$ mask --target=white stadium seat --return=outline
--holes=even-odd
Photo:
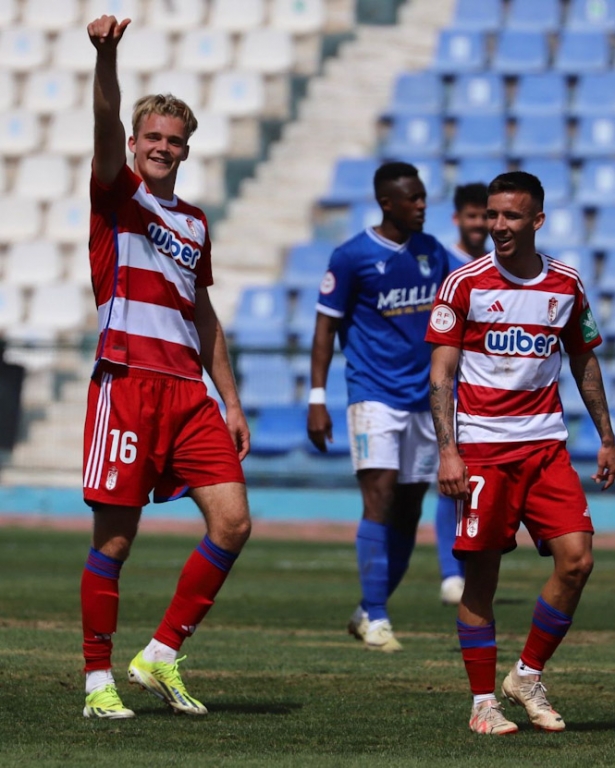
[[[164,69],[169,65],[171,53],[169,38],[166,31],[144,27],[130,29],[130,43],[118,47],[118,70],[129,70],[141,73],[149,73]]]
[[[0,111],[8,110],[14,107],[16,99],[16,91],[15,78],[11,72],[5,69],[0,69]]]
[[[189,162],[185,162],[180,165],[176,182],[176,192],[178,196],[187,202],[198,205],[206,196],[207,188],[207,177],[205,163],[193,157]]]
[[[18,72],[25,72],[37,69],[46,63],[48,56],[48,47],[46,38],[42,30],[30,28],[25,26],[10,26],[0,31],[0,66]]]
[[[31,240],[37,238],[41,230],[42,214],[38,202],[19,199],[12,195],[0,197],[0,243],[6,244],[26,240]]]
[[[28,287],[54,282],[61,277],[62,267],[62,258],[57,245],[44,240],[26,241],[12,245],[7,251],[3,281],[9,284]]]
[[[282,29],[297,35],[313,33],[323,29],[325,21],[325,13],[324,0],[302,0],[298,2],[294,0],[273,0],[273,6],[271,12],[271,26],[278,29]]]
[[[75,173],[74,195],[78,197],[89,198],[90,181],[92,166],[92,156],[88,155],[79,160]]]
[[[264,0],[214,0],[210,16],[210,25],[219,28],[232,32],[243,32],[261,25],[264,21],[265,13]]]
[[[7,182],[6,166],[4,162],[0,158],[0,195],[6,190]]]
[[[37,0],[22,0],[23,7],[22,20],[27,26],[53,32],[75,25],[78,21],[80,9],[78,0]]]
[[[0,27],[4,27],[9,25],[14,22],[17,16],[18,5],[17,0],[0,0]]]
[[[120,21],[127,18],[131,19],[133,28],[142,21],[143,13],[143,0],[88,0],[86,7],[85,18],[86,24],[98,17],[105,15],[113,15]]]
[[[256,116],[264,109],[264,87],[261,75],[255,72],[244,72],[236,70],[216,74],[213,79],[208,107],[213,111],[233,117]]]
[[[77,103],[79,91],[76,75],[69,71],[45,69],[30,73],[24,85],[22,102],[24,107],[28,110],[42,114],[46,114],[74,107]]]
[[[18,156],[26,154],[38,148],[41,134],[40,124],[36,115],[23,109],[13,109],[0,114],[0,155],[9,156]]]
[[[94,120],[92,106],[68,110],[52,115],[49,127],[48,142],[48,151],[72,157],[81,157],[93,154],[93,140]]]
[[[174,69],[160,72],[154,74],[150,77],[147,89],[148,93],[172,94],[176,97],[186,102],[191,108],[196,109],[202,102],[200,81],[198,75],[193,72],[187,72]]]
[[[26,324],[38,328],[48,328],[59,332],[78,329],[83,326],[86,318],[86,307],[81,286],[67,281],[63,281],[52,284],[42,285],[35,288],[31,298]]]
[[[88,74],[93,72],[96,58],[96,52],[90,41],[85,27],[72,27],[60,31],[53,44],[52,65],[59,69],[64,69],[82,74]]]
[[[13,191],[18,197],[43,202],[50,202],[68,194],[70,190],[72,173],[67,159],[63,156],[44,153],[39,153],[22,158],[17,168]]]
[[[54,201],[47,212],[45,223],[45,235],[54,242],[72,244],[88,241],[89,233],[90,203],[88,198],[72,197]]]
[[[250,30],[244,35],[240,45],[238,60],[238,68],[258,72],[264,74],[275,74],[289,71],[294,64],[295,58],[292,36],[288,32],[270,28]]]
[[[180,39],[177,46],[176,65],[179,69],[205,74],[220,71],[230,65],[232,56],[232,46],[229,34],[226,30],[206,28],[199,28],[185,33]]]
[[[229,120],[227,116],[219,113],[215,113],[210,110],[195,110],[195,115],[198,121],[198,129],[189,140],[191,156],[211,158],[224,155],[230,150],[230,131]]]
[[[192,29],[199,26],[203,20],[206,4],[201,0],[155,0],[151,0],[148,12],[148,22],[151,26],[173,32],[177,32]]]
[[[5,331],[12,326],[16,325],[22,320],[24,311],[24,300],[22,290],[17,286],[7,284],[4,282],[0,284],[0,331]]]
[[[7,328],[5,337],[9,344],[5,354],[5,358],[7,362],[24,366],[29,373],[50,369],[57,361],[58,351],[55,347],[57,334],[52,327],[34,327],[25,323],[17,323]]]
[[[68,260],[67,276],[70,281],[85,288],[86,287],[91,288],[91,273],[88,248],[87,243],[80,243],[75,246]]]
[[[131,109],[135,101],[146,93],[143,82],[143,77],[138,73],[133,71],[119,70],[118,75],[120,85],[122,110],[127,107]],[[94,78],[93,69],[85,78],[85,82],[82,93],[82,99],[80,106],[92,110],[93,106],[93,86]]]

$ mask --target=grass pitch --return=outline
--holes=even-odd
[[[349,545],[254,540],[249,543],[202,628],[185,646],[184,678],[190,691],[206,703],[211,713],[204,719],[173,715],[159,700],[127,683],[124,672],[132,656],[147,643],[173,591],[179,570],[197,541],[185,537],[141,535],[121,576],[120,628],[115,640],[115,671],[123,701],[138,717],[128,721],[84,720],[79,599],[80,574],[89,544],[87,534],[0,529],[0,766],[79,766],[148,768],[162,766],[328,767],[421,766],[541,766],[612,766],[615,729],[615,552],[597,551],[595,569],[570,632],[544,676],[550,698],[566,719],[567,731],[561,734],[538,733],[529,727],[523,712],[507,707],[507,714],[522,725],[519,734],[505,738],[479,737],[467,730],[470,699],[455,632],[455,610],[439,605],[435,549],[418,547],[408,575],[391,602],[391,616],[405,652],[391,656],[367,652],[345,632],[345,624],[358,599],[354,549]],[[539,588],[551,565],[527,548],[504,557],[496,615],[499,645],[498,684],[520,653]]]

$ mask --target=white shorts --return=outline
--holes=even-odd
[[[347,415],[351,455],[354,471],[366,469],[394,469],[399,471],[398,483],[433,482],[437,477],[439,455],[435,432],[430,411],[412,412],[397,410],[375,401],[364,401],[349,405]]]

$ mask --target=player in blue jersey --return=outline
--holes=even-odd
[[[457,186],[454,195],[454,213],[453,220],[458,229],[458,243],[449,247],[450,255],[449,263],[451,271],[469,262],[486,254],[485,244],[488,235],[487,220],[487,186],[482,183],[473,183],[465,185]],[[441,579],[440,598],[444,605],[456,605],[460,602],[464,584],[464,568],[463,561],[457,560],[452,553],[456,528],[456,508],[455,499],[439,494],[436,511],[436,537]]]
[[[423,233],[427,193],[414,165],[395,162],[382,165],[374,176],[375,195],[382,211],[382,222],[347,241],[334,251],[320,288],[312,353],[308,434],[315,447],[324,452],[332,438],[332,422],[325,403],[325,387],[337,333],[345,356],[348,393],[348,424],[353,465],[362,494],[363,514],[357,531],[356,546],[362,597],[347,629],[370,649],[392,652],[402,649],[393,633],[387,610],[387,601],[403,577],[412,552],[424,494],[437,473],[438,453],[429,408],[430,347],[423,341],[436,292],[449,271],[447,250],[432,236]]]

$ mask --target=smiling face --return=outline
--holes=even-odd
[[[153,195],[172,200],[179,164],[187,158],[189,150],[187,141],[185,124],[181,118],[151,113],[142,119],[136,135],[129,138],[128,145],[130,150],[134,155],[134,170],[146,183]]]
[[[545,216],[537,203],[527,191],[504,191],[489,195],[487,209],[487,223],[488,229],[494,243],[496,256],[503,266],[508,266],[508,262],[532,258],[535,254],[535,233],[543,224]]]

